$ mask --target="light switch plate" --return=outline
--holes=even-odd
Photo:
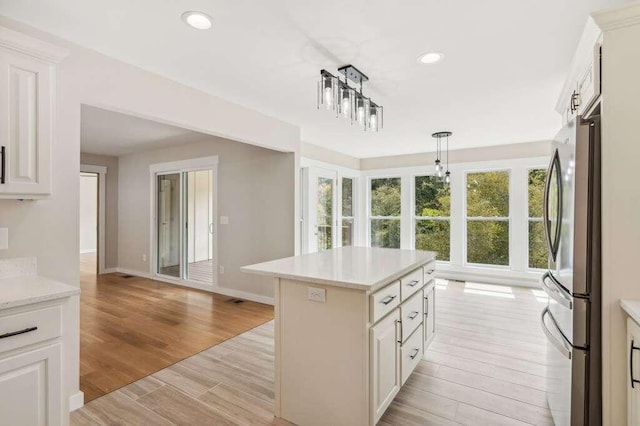
[[[309,287],[308,288],[308,300],[318,302],[325,303],[326,301],[326,290],[321,288]]]
[[[229,223],[229,217],[227,216],[220,216],[220,224],[223,225],[228,225]]]
[[[0,228],[0,250],[7,250],[9,247],[8,228]]]

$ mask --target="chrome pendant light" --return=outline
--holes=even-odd
[[[363,83],[369,80],[367,76],[352,65],[346,65],[337,70],[344,75],[344,81],[324,69],[320,71],[320,79],[318,83],[317,104],[318,110],[322,104],[328,110],[336,111],[336,117],[342,116],[349,119],[352,125],[355,121],[364,131],[369,130],[377,132],[383,128],[383,107],[364,95],[363,90]],[[356,88],[350,86],[349,81],[355,82]]]
[[[441,131],[432,134],[432,137],[436,138],[437,145],[436,150],[435,173],[438,178],[442,179],[445,184],[449,185],[451,181],[451,174],[449,170],[449,136],[452,136],[452,132],[448,131]],[[446,147],[446,171],[441,162],[442,149],[442,139],[445,139]]]

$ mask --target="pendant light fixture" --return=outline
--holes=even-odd
[[[367,76],[352,65],[346,65],[337,70],[344,75],[344,81],[324,69],[320,71],[320,80],[318,84],[317,104],[318,110],[322,104],[328,110],[336,111],[336,117],[340,116],[350,119],[352,125],[355,121],[363,130],[380,131],[383,126],[383,107],[364,95],[363,90],[363,83],[369,80]],[[349,81],[355,82],[356,88],[350,86]]]
[[[449,185],[451,180],[451,174],[449,170],[449,136],[452,136],[452,132],[448,131],[441,131],[432,134],[432,137],[436,138],[437,145],[436,150],[435,173],[438,178],[442,179],[445,184]],[[442,164],[441,160],[442,150],[442,139],[445,139],[446,147],[446,171]]]

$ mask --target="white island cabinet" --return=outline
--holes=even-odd
[[[426,251],[356,247],[344,247],[243,267],[244,272],[273,276],[275,280],[275,352],[276,356],[275,399],[275,415],[298,425],[375,425],[421,359],[433,335],[435,253]]]

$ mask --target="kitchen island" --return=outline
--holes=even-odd
[[[343,247],[316,253],[296,256],[244,267],[245,272],[272,276],[275,280],[275,415],[298,425],[375,425],[422,357],[423,353],[433,336],[434,324],[435,253],[426,251],[357,247]]]

